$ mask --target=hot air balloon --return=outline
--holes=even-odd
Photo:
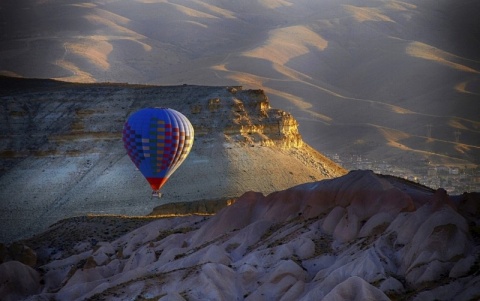
[[[169,108],[146,108],[133,113],[128,119],[124,125],[123,132],[123,138],[124,146],[130,158],[149,183],[153,191],[151,195],[161,197],[160,189],[186,158],[190,151],[193,144],[194,132],[193,128],[190,122],[184,115],[177,111]]]

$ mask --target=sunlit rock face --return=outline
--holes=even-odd
[[[267,96],[263,90],[244,90],[240,87],[231,87],[227,89],[231,94],[230,97],[217,97],[208,99],[207,104],[197,103],[191,106],[191,112],[195,119],[204,119],[195,127],[197,135],[206,135],[213,132],[223,131],[229,141],[247,144],[257,144],[263,146],[278,146],[285,149],[292,148],[301,148],[304,144],[298,129],[298,123],[292,115],[284,111],[271,108],[270,103]]]
[[[39,254],[36,269],[33,273],[19,263],[14,266],[8,262],[1,265],[0,269],[8,269],[12,275],[28,274],[24,281],[39,281],[29,293],[33,300],[48,298],[71,300],[88,298],[94,300],[135,299],[184,300],[396,300],[476,300],[480,296],[478,211],[479,195],[473,194],[451,197],[441,189],[436,191],[402,179],[375,174],[369,171],[355,171],[339,178],[304,184],[264,196],[260,193],[248,192],[213,216],[189,216],[158,219],[144,224],[126,233],[113,232],[129,219],[108,220],[101,229],[99,219],[83,220],[65,220],[49,231],[22,243],[29,245]],[[104,232],[111,231],[110,237],[95,235],[81,235],[93,224]],[[68,232],[77,239],[54,240]],[[21,293],[10,290],[8,296]]]

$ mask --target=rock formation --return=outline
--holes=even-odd
[[[478,17],[479,3],[473,0],[442,1],[426,0],[364,0],[360,3],[350,0],[305,0],[301,1],[259,0],[246,4],[235,1],[205,0],[201,1],[169,0],[128,1],[44,0],[40,1],[26,0],[22,1],[3,1],[0,16],[0,74],[29,78],[53,78],[70,82],[105,82],[180,85],[184,83],[222,86],[243,85],[267,91],[275,107],[285,109],[302,121],[302,135],[316,150],[345,158],[352,152],[370,160],[377,159],[392,165],[415,169],[416,162],[398,163],[406,156],[422,157],[437,165],[476,166],[480,164],[479,99],[480,47]]]
[[[200,116],[201,122],[195,124],[196,135],[203,136],[214,133],[223,132],[228,140],[251,146],[259,145],[262,146],[270,146],[274,145],[285,149],[294,148],[301,148],[304,143],[298,130],[298,122],[289,113],[271,108],[268,99],[263,90],[249,90],[243,91],[241,87],[231,87],[226,89],[232,94],[228,97],[217,97],[208,99],[205,105],[197,103],[191,106],[191,114]],[[204,115],[205,112],[210,113],[211,119]]]
[[[250,190],[268,193],[303,183],[343,175],[345,170],[314,150],[302,141],[297,122],[289,113],[271,108],[268,98],[262,90],[244,90],[240,87],[170,86],[146,86],[119,84],[72,84],[48,80],[20,79],[0,77],[0,95],[2,102],[0,109],[0,168],[0,199],[0,214],[4,227],[0,227],[0,243],[29,236],[64,218],[88,214],[147,215],[156,206],[167,203],[236,198]],[[154,106],[171,107],[185,114],[193,124],[196,138],[190,155],[162,189],[163,199],[151,199],[149,185],[127,156],[121,140],[122,125],[130,114],[142,108]]]
[[[30,300],[58,299],[79,300],[149,299],[162,300],[435,300],[477,300],[480,295],[479,260],[480,256],[478,207],[479,195],[474,193],[450,197],[442,189],[434,190],[399,178],[379,175],[369,171],[355,171],[338,178],[303,184],[267,195],[249,191],[212,217],[195,215],[142,221],[143,225],[124,234],[115,233],[109,238],[82,234],[94,224],[104,223],[102,230],[115,229],[132,220],[119,218],[107,220],[103,217],[80,220],[65,220],[41,235],[22,242],[41,254],[35,270],[11,261],[1,264],[0,268],[14,275],[31,275],[17,280],[19,289],[31,282],[34,289],[26,292],[0,284],[6,300],[25,294],[31,295]],[[77,240],[52,240],[68,233]]]

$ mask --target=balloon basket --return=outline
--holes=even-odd
[[[151,197],[154,198],[160,198],[162,197],[162,193],[159,191],[152,191],[152,193]]]

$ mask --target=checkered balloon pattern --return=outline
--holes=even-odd
[[[150,184],[154,191],[158,191],[172,174],[180,165],[185,159],[190,151],[193,144],[194,131],[192,126],[188,119],[182,114],[176,110],[165,108],[147,108],[136,112],[129,117],[123,128],[123,138],[124,146],[127,151],[128,155]]]

